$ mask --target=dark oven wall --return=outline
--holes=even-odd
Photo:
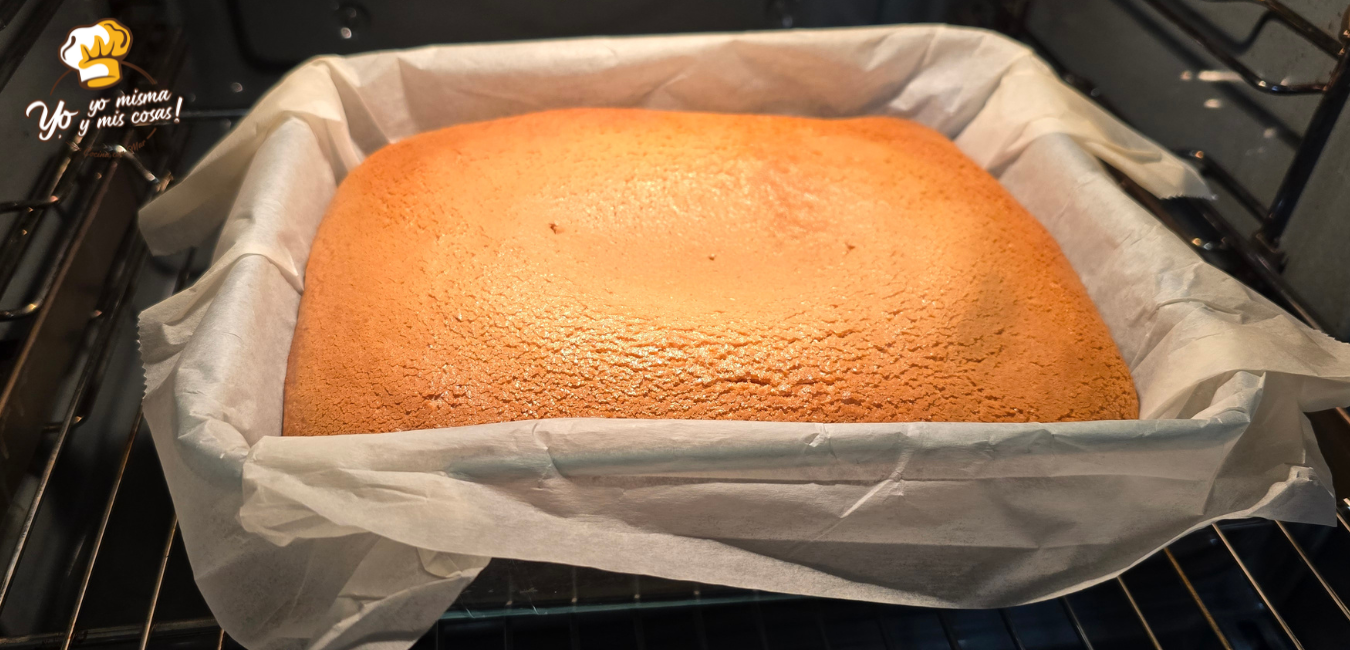
[[[192,45],[197,97],[202,104],[224,107],[247,107],[286,70],[310,56],[418,46],[435,43],[474,42],[605,35],[730,31],[944,21],[991,26],[996,1],[988,0],[712,0],[575,0],[567,2],[536,0],[178,0],[172,3]]]
[[[1240,61],[1268,80],[1288,84],[1328,80],[1336,60],[1277,21],[1261,19],[1266,10],[1257,3],[1187,0],[1033,0],[1027,16],[1027,30],[1063,68],[1089,83],[1112,109],[1145,134],[1176,150],[1204,149],[1264,206],[1270,206],[1322,95],[1279,95],[1255,90],[1168,21],[1154,8],[1160,4],[1204,27],[1218,41],[1237,54]],[[1341,117],[1279,243],[1286,256],[1284,277],[1328,331],[1342,340],[1350,339],[1350,218],[1350,121]],[[1287,0],[1283,3],[1331,36],[1340,33],[1347,8],[1345,0]],[[1258,221],[1229,194],[1219,190],[1220,211],[1246,235],[1257,229]]]

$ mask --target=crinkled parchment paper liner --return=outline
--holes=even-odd
[[[1071,90],[1022,46],[989,32],[936,26],[446,46],[309,61],[285,77],[180,184],[141,211],[142,230],[157,253],[195,244],[224,224],[211,269],[194,285],[143,313],[139,330],[148,383],[144,404],[199,586],[226,631],[251,648],[407,647],[493,556],[549,561],[779,591],[920,605],[984,607],[1042,599],[1111,577],[1188,530],[1221,518],[1254,515],[1326,523],[1334,513],[1328,474],[1302,412],[1350,403],[1350,348],[1316,333],[1200,259],[1119,191],[1094,158],[1105,160],[1160,196],[1208,194],[1196,173]],[[338,182],[368,154],[391,141],[452,124],[556,107],[590,105],[836,116],[883,114],[913,118],[945,133],[1000,180],[1057,238],[1108,323],[1139,387],[1144,420],[1061,424],[825,424],[614,420],[553,420],[371,435],[281,439],[282,385],[310,241]]]

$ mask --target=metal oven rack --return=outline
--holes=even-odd
[[[231,644],[196,593],[169,499],[139,411],[140,379],[133,323],[136,312],[189,284],[206,264],[206,253],[152,258],[135,230],[134,210],[166,187],[238,111],[188,110],[182,124],[164,126],[153,140],[141,129],[103,130],[59,146],[30,196],[0,202],[0,509],[0,649],[79,646],[219,648]],[[1113,580],[1049,602],[998,610],[937,610],[796,597],[521,561],[494,561],[419,643],[419,647],[718,648],[995,648],[1310,649],[1350,647],[1350,501],[1344,502],[1335,528],[1252,520],[1228,522],[1190,534]],[[1275,0],[1251,0],[1267,8],[1256,29],[1281,22],[1337,61],[1329,81],[1291,84],[1264,79],[1174,0],[1142,0],[1260,91],[1274,94],[1319,93],[1323,97],[1273,204],[1265,207],[1202,151],[1185,151],[1218,186],[1263,221],[1255,237],[1245,238],[1207,201],[1155,199],[1121,175],[1121,186],[1207,259],[1247,282],[1316,327],[1316,322],[1280,277],[1279,239],[1350,91],[1350,30],[1334,39]],[[139,38],[131,59],[169,85],[183,61],[184,44],[172,26],[158,19],[157,2],[116,4]],[[58,2],[0,1],[0,94],[57,12]],[[1028,1],[997,2],[991,24],[1035,46],[1077,87],[1110,107],[1088,80],[1071,73],[1023,28]],[[1350,443],[1350,416],[1341,410],[1315,415],[1325,446]]]

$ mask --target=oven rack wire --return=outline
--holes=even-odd
[[[650,623],[672,615],[687,618],[694,648],[719,647],[714,620],[733,610],[757,647],[831,647],[842,630],[872,629],[876,647],[969,647],[977,632],[993,629],[1013,648],[1049,647],[1028,642],[1028,619],[1067,635],[1068,647],[1108,647],[1088,605],[1108,593],[1139,646],[1163,650],[1178,633],[1160,628],[1159,602],[1141,597],[1165,581],[1185,597],[1166,606],[1189,608],[1201,624],[1187,633],[1204,639],[1198,646],[1233,650],[1253,646],[1238,618],[1248,615],[1266,619],[1263,634],[1279,633],[1270,647],[1305,648],[1274,586],[1242,543],[1243,536],[1272,535],[1299,559],[1299,570],[1319,586],[1326,608],[1350,625],[1349,588],[1317,553],[1330,533],[1350,547],[1349,499],[1337,509],[1338,527],[1331,531],[1256,520],[1221,523],[1193,533],[1119,577],[1086,591],[1037,604],[982,613],[849,604],[849,614],[840,614],[841,603],[522,562],[496,562],[439,621],[424,643],[437,648],[442,640],[511,648],[530,634],[563,634],[570,647],[581,647],[581,632],[594,621],[623,617],[622,628],[631,627],[634,648],[651,645]],[[115,250],[95,305],[77,338],[84,343],[69,375],[73,380],[61,420],[41,425],[46,457],[35,460],[36,482],[26,501],[5,497],[16,530],[0,536],[0,611],[23,594],[14,591],[16,576],[68,440],[89,420],[116,347],[118,326],[129,314],[140,276],[149,268],[169,266],[175,292],[190,283],[201,264],[195,251],[172,259],[152,259],[128,214],[169,186],[195,121],[237,117],[238,111],[193,108],[185,112],[183,124],[168,128],[170,143],[159,151],[132,153],[128,146],[140,134],[131,129],[94,133],[63,148],[28,198],[0,202],[0,213],[16,213],[0,245],[0,296],[10,289],[40,221],[72,213],[21,305],[0,311],[0,321],[29,325],[0,401],[0,416],[28,396],[15,390],[14,377],[36,361],[24,355],[40,340],[54,302],[95,222],[122,211],[120,243],[104,242]],[[1317,322],[1280,277],[1279,239],[1350,91],[1350,22],[1333,38],[1276,0],[1248,0],[1266,8],[1249,37],[1235,44],[1213,33],[1193,11],[1172,0],[1141,0],[1259,91],[1277,95],[1319,94],[1323,96],[1271,206],[1265,206],[1200,149],[1180,152],[1263,223],[1253,238],[1242,237],[1210,203],[1193,199],[1159,201],[1122,175],[1116,175],[1124,189],[1201,253],[1227,255],[1259,289],[1316,328]],[[139,412],[125,436],[112,479],[103,494],[99,519],[70,573],[75,589],[62,630],[0,636],[0,648],[117,645],[142,647],[195,637],[200,648],[230,643],[213,618],[161,620],[155,614],[178,533],[176,518],[153,538],[161,542],[152,590],[138,624],[81,628],[80,616],[97,562],[110,560],[99,555],[137,437],[145,435]],[[1327,82],[1271,83],[1239,59],[1245,47],[1273,21],[1282,24],[1337,61]],[[0,92],[55,13],[59,2],[43,3],[20,24],[14,24],[26,1],[0,0],[0,30],[19,30],[0,57]],[[1036,47],[1069,82],[1109,107],[1090,81],[1073,74],[1023,28],[1029,1],[1002,3],[1008,32]],[[1228,564],[1258,607],[1239,616],[1223,602],[1223,588],[1206,587],[1215,562]],[[144,62],[161,79],[173,78],[186,50],[181,37],[166,38]],[[905,631],[926,630],[938,645],[930,646],[902,638]],[[773,640],[793,625],[811,628],[784,645]],[[585,593],[597,580],[621,585],[593,598]],[[541,589],[539,576],[560,571],[570,576]],[[1206,229],[1177,217],[1188,210]],[[11,435],[4,419],[0,418],[0,435]]]

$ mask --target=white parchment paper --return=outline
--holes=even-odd
[[[1350,404],[1350,347],[1317,333],[1200,259],[1120,191],[1094,158],[1105,159],[1160,196],[1208,194],[1195,172],[1064,85],[1022,46],[990,32],[933,26],[447,46],[310,61],[288,75],[181,183],[141,211],[142,231],[156,253],[193,245],[224,224],[212,266],[197,283],[142,314],[140,336],[147,377],[145,410],[171,490],[198,585],[227,632],[251,648],[407,647],[493,556],[538,560],[778,591],[932,606],[1002,606],[1054,596],[1113,576],[1187,531],[1221,518],[1255,515],[1323,524],[1334,516],[1329,477],[1303,412]],[[280,438],[283,381],[310,242],[338,182],[367,155],[392,141],[451,124],[557,107],[586,105],[835,116],[882,114],[913,118],[943,132],[994,174],[1056,237],[1093,297],[1132,371],[1141,398],[1142,420],[1048,424],[839,424],[568,419],[326,438]]]

